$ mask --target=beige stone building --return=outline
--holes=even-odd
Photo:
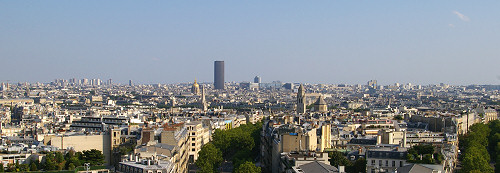
[[[298,125],[288,124],[278,124],[272,120],[264,123],[263,137],[261,139],[261,160],[263,172],[279,172],[286,169],[283,164],[282,155],[289,153],[319,153],[323,152],[325,148],[331,148],[331,124],[324,124],[320,126],[311,124],[307,127]],[[319,159],[319,157],[311,157],[312,159],[316,158]]]
[[[498,119],[498,115],[496,110],[492,108],[478,108],[477,111],[477,113],[483,117],[483,122],[486,123],[490,122],[491,121],[496,120]]]
[[[165,144],[177,147],[179,152],[174,155],[174,163],[176,168],[176,172],[183,173],[187,172],[188,170],[188,151],[190,143],[189,142],[189,133],[188,135],[189,130],[185,127],[184,123],[178,123],[180,124],[164,125],[163,127],[163,131],[161,132],[160,141],[161,144]]]
[[[81,151],[95,149],[100,151],[104,153],[105,159],[105,164],[109,164],[111,156],[111,143],[109,134],[101,134],[89,135],[85,134],[63,135],[48,135],[44,137],[44,144],[56,147],[60,149],[72,149],[76,151]]]
[[[210,141],[210,134],[209,127],[204,125],[201,121],[195,121],[187,123],[186,122],[186,127],[188,131],[188,137],[189,135],[188,144],[189,163],[193,163],[197,160],[198,156],[198,153],[201,149],[201,147]]]
[[[386,144],[392,144],[399,145],[406,144],[406,135],[404,131],[398,131],[390,130],[386,129],[388,130],[381,130],[380,135],[380,141],[377,141],[377,143]]]

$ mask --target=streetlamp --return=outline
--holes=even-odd
[[[87,172],[89,172],[90,167],[90,163],[84,163],[86,171]]]

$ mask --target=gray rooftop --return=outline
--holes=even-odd
[[[322,162],[315,161],[313,162],[302,165],[297,168],[299,168],[305,173],[329,173],[338,172],[338,170],[336,167],[322,163]]]

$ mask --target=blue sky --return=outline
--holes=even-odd
[[[138,83],[169,83],[190,82],[196,79],[202,82],[213,82],[213,60],[225,60],[226,81],[251,81],[256,74],[262,77],[263,82],[278,80],[285,82],[344,84],[363,84],[372,79],[376,79],[382,84],[404,83],[423,84],[437,84],[442,82],[452,84],[500,84],[500,9],[500,1],[460,1],[454,0],[430,1],[0,1],[0,80],[35,82],[47,82],[59,78],[100,78],[104,80],[111,78],[116,82],[125,83],[130,79]]]

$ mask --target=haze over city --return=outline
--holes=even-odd
[[[459,85],[478,84],[500,84],[499,70],[500,20],[499,1],[367,1],[363,2],[341,1],[310,2],[306,1],[190,1],[149,1],[145,2],[125,1],[1,1],[0,6],[0,40],[1,80],[15,82],[49,82],[59,78],[100,78],[104,80],[111,78],[118,83],[126,83],[130,79],[137,83],[167,83],[192,82],[195,78],[200,82],[213,82],[213,61],[220,60],[225,61],[226,81],[250,81],[259,74],[264,82],[279,80],[285,82],[347,84],[363,84],[375,78],[382,85],[397,83],[433,84],[446,83]]]

